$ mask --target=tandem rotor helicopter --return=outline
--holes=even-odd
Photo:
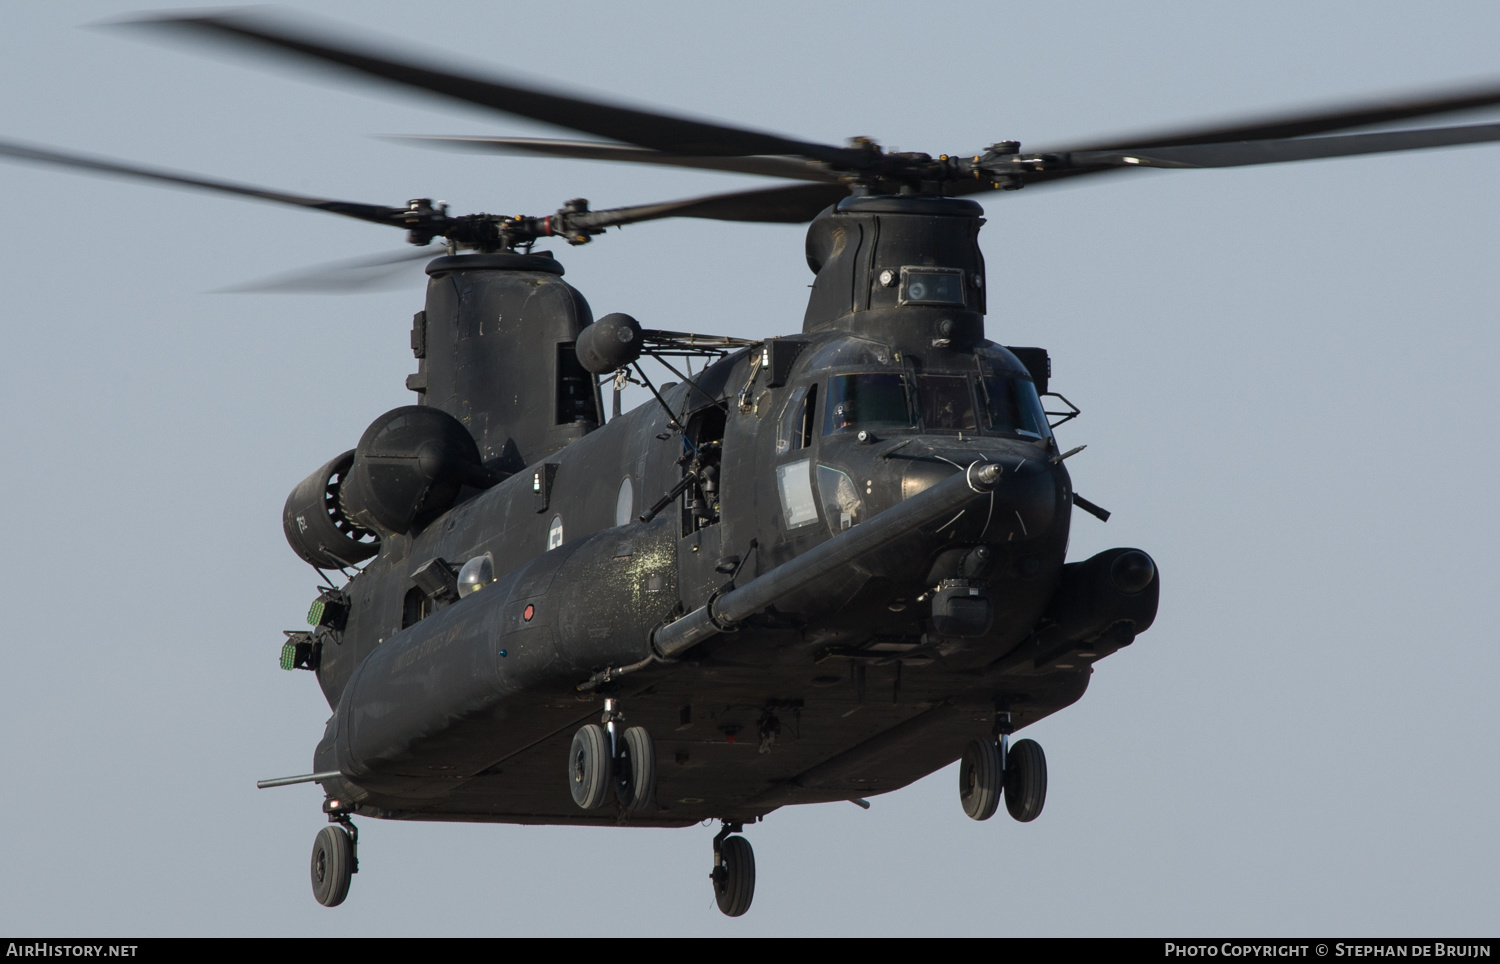
[[[539,217],[452,214],[427,199],[391,207],[306,197],[5,142],[5,156],[311,208],[402,229],[428,263],[426,303],[411,325],[414,403],[379,416],[353,446],[314,471],[288,496],[282,523],[293,552],[327,577],[302,628],[281,645],[282,668],[313,671],[333,712],[307,773],[261,783],[321,785],[329,824],[317,836],[310,865],[314,895],[325,906],[343,902],[358,864],[354,817],[506,823],[683,826],[716,819],[711,880],[720,910],[743,915],[754,897],[754,856],[743,830],[782,805],[867,799],[961,760],[959,802],[970,818],[1037,819],[1045,805],[1047,765],[1039,745],[1011,735],[1082,697],[1096,662],[1131,644],[1156,617],[1160,577],[1148,553],[1128,547],[1065,563],[1071,509],[1108,515],[1073,490],[1055,428],[1078,413],[1051,385],[1047,352],[987,341],[981,207],[968,196],[1141,167],[1198,169],[1500,141],[1500,124],[1349,135],[1336,132],[1500,103],[1498,88],[1036,152],[1008,140],[962,156],[886,152],[866,138],[835,147],[617,106],[399,60],[254,14],[154,20],[156,26],[284,52],[608,140],[438,139],[468,149],[721,170],[794,180],[794,185],[598,211],[579,199]],[[610,226],[670,217],[809,224],[805,252],[815,277],[801,331],[762,340],[654,329],[620,313],[597,318],[543,243],[584,244]],[[622,413],[619,394],[628,382],[646,387],[651,401]],[[640,363],[650,358],[677,372],[673,384],[655,384]]]

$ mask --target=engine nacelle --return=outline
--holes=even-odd
[[[405,533],[452,508],[464,484],[484,489],[498,480],[483,467],[478,446],[468,429],[452,415],[430,406],[403,406],[378,417],[365,431],[354,453],[353,463],[338,495],[343,511],[354,524],[383,533]]]
[[[341,488],[355,459],[355,451],[351,450],[338,456],[311,474],[293,489],[284,505],[283,520],[284,532],[290,546],[300,558],[319,569],[336,569],[357,564],[375,555],[379,548],[379,540],[375,533],[354,524],[345,514],[340,503]]]
[[[1101,640],[1115,648],[1126,645],[1151,626],[1157,611],[1160,587],[1159,574],[1149,555],[1139,549],[1117,548],[1102,552],[1085,561],[1064,566],[1059,587],[1046,612],[1044,627],[1036,633],[1043,647],[1065,642],[1074,643]]]

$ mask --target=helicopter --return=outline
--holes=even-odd
[[[702,543],[697,543],[702,553],[720,553],[726,546],[722,536],[731,530],[725,527],[733,520],[729,517],[729,503],[727,499],[730,499],[727,481],[723,485],[723,498],[727,501],[717,507],[707,497],[715,494],[706,490],[706,476],[709,472],[705,470],[712,467],[711,462],[706,465],[700,461],[696,468],[691,468],[691,460],[686,465],[676,466],[676,460],[681,459],[681,457],[687,454],[687,447],[681,444],[682,441],[691,442],[694,446],[703,450],[704,447],[709,453],[714,453],[714,451],[720,452],[721,462],[720,462],[720,479],[727,478],[727,468],[724,468],[723,459],[727,459],[730,449],[729,438],[717,439],[715,435],[717,435],[717,427],[691,423],[691,415],[697,414],[695,406],[702,400],[693,388],[684,381],[679,387],[676,387],[676,394],[672,393],[673,390],[662,390],[664,402],[666,402],[666,406],[653,405],[645,411],[650,415],[646,415],[645,412],[643,412],[642,417],[646,418],[658,418],[659,422],[653,426],[658,432],[643,435],[637,440],[644,450],[661,450],[661,447],[671,448],[669,465],[675,466],[675,469],[662,469],[667,475],[675,475],[675,480],[667,480],[667,478],[662,478],[659,470],[651,480],[656,485],[652,490],[646,482],[646,474],[636,477],[636,481],[634,481],[634,487],[636,487],[636,495],[643,496],[649,488],[649,493],[651,493],[652,498],[657,498],[657,496],[666,495],[670,488],[665,481],[672,481],[673,486],[690,475],[703,486],[696,486],[696,483],[690,483],[690,489],[694,490],[685,490],[679,497],[681,504],[671,507],[674,512],[692,514],[688,506],[691,502],[700,502],[700,508],[708,508],[709,511],[720,510],[720,518],[714,522],[707,522],[695,531],[701,540],[711,540],[718,536],[718,545],[711,549],[702,549]],[[463,506],[471,504],[476,506],[480,504],[480,499],[496,497],[489,495],[481,496],[476,493],[482,491],[492,493],[501,486],[519,487],[519,489],[529,489],[528,496],[534,502],[546,486],[567,486],[568,483],[565,479],[565,473],[571,464],[567,459],[571,456],[563,456],[570,449],[595,435],[595,432],[606,432],[607,426],[590,431],[567,441],[567,445],[559,449],[555,461],[557,467],[552,478],[538,478],[533,470],[530,474],[525,470],[536,463],[537,459],[526,460],[532,453],[516,445],[522,455],[517,457],[522,465],[516,469],[516,460],[511,460],[511,462],[506,463],[504,451],[499,451],[498,456],[495,453],[490,453],[480,459],[480,468],[493,474],[512,473],[501,483],[489,484],[492,481],[492,475],[487,476],[480,473],[480,472],[474,471],[464,477],[478,483],[468,488],[473,491],[462,495],[459,498],[463,498],[463,495],[469,496],[464,500],[448,511],[461,511]],[[771,385],[771,381],[774,381],[774,373],[775,373],[775,364],[772,364],[776,360],[771,356],[780,351],[780,346],[762,346],[762,354],[760,354],[760,367],[759,378],[763,380],[751,385],[751,395],[747,401],[751,403],[750,416],[757,419],[757,423],[769,425],[771,421],[762,421],[771,418],[772,421],[781,413],[775,410],[774,395],[778,390],[790,394],[799,388],[811,388],[811,382],[807,381],[807,369],[798,369],[798,361],[805,361],[801,356],[811,348],[802,349],[802,354],[798,355],[798,360],[793,360],[792,363],[790,363],[791,368],[789,384]],[[868,688],[868,678],[878,675],[882,684],[889,684],[894,689],[894,682],[891,679],[886,679],[886,675],[894,676],[901,667],[904,667],[903,676],[901,676],[901,691],[896,695],[904,699],[922,699],[911,695],[926,683],[912,678],[917,675],[922,655],[927,655],[919,651],[919,644],[905,653],[910,656],[909,660],[901,660],[898,658],[890,661],[888,657],[882,657],[880,660],[885,660],[885,663],[876,660],[864,661],[864,663],[858,661],[852,655],[838,655],[829,659],[835,666],[843,667],[845,663],[849,667],[849,675],[846,676],[851,680],[856,677],[856,667],[860,664],[868,663],[868,672],[864,675]],[[699,577],[699,582],[710,578],[714,582],[714,590],[724,585],[729,585],[729,583],[735,583],[736,586],[750,582],[750,577],[758,573],[769,573],[772,568],[761,564],[754,553],[747,549],[748,543],[729,544],[728,550],[738,550],[742,555],[740,560],[730,564],[729,559],[732,552],[726,552],[724,555],[699,555],[704,573]],[[654,673],[667,673],[667,666],[681,666],[681,668],[693,673],[694,666],[691,666],[694,657],[688,654],[701,654],[708,661],[709,655],[734,645],[752,645],[750,631],[756,627],[752,618],[749,625],[739,625],[738,634],[733,634],[733,636],[738,636],[738,639],[729,639],[732,634],[721,634],[723,639],[717,638],[700,643],[699,646],[706,646],[705,649],[697,649],[697,648],[687,649],[687,651],[682,652],[682,657],[678,664],[666,664],[666,663],[656,663],[625,676],[618,676],[618,678],[606,679],[606,681],[601,682],[601,685],[612,685],[617,683],[635,685],[639,681],[639,685],[646,685],[646,681],[652,681]],[[753,351],[746,351],[737,359],[728,362],[734,366],[739,366],[739,369],[726,377],[723,382],[714,382],[709,375],[693,375],[693,381],[709,388],[708,395],[718,399],[718,397],[723,397],[724,406],[735,405],[735,411],[728,413],[726,424],[738,418],[738,390],[746,380],[744,376],[749,374],[745,366],[754,366]],[[879,198],[901,198],[900,186],[895,186],[893,191],[883,194],[879,189],[860,197],[872,196],[876,201],[868,201],[868,202],[860,202],[865,205],[864,210],[858,210],[859,204],[850,205],[849,210],[837,211],[830,215],[828,220],[834,220],[840,213],[852,220],[859,216],[867,216],[867,217],[886,217],[886,219],[900,219],[901,216],[904,216],[903,211],[916,211],[916,202],[921,201],[924,195],[921,182],[909,196],[913,201],[894,201],[892,203],[900,207],[901,204],[911,205],[900,210],[875,210],[882,201]],[[843,507],[838,507],[838,513],[840,513],[840,517],[838,517],[838,528],[840,532],[838,532],[838,536],[821,530],[823,526],[826,526],[829,530],[835,527],[829,522],[831,511],[827,504],[813,504],[810,510],[820,518],[818,523],[805,523],[805,535],[817,535],[823,541],[837,540],[844,534],[852,534],[852,532],[857,532],[868,523],[872,523],[880,513],[874,513],[873,515],[858,519],[858,513],[850,513],[850,528],[844,529],[841,517],[844,511]],[[474,595],[474,600],[461,597],[459,601],[446,601],[439,597],[440,589],[435,589],[431,593],[423,591],[423,597],[416,597],[416,609],[420,611],[425,604],[423,598],[431,603],[431,606],[434,607],[434,612],[428,612],[425,615],[420,615],[419,621],[412,628],[420,628],[428,619],[435,619],[430,625],[438,625],[438,619],[453,618],[453,616],[449,616],[446,613],[460,613],[465,606],[472,606],[485,598],[482,592]],[[921,298],[916,298],[916,300],[912,300],[912,298],[907,298],[906,303],[899,303],[903,294],[910,295],[912,283],[923,283],[921,271],[916,274],[915,280],[912,277],[906,277],[906,279],[901,279],[901,277],[895,277],[895,283],[887,287],[896,290],[893,293],[898,300],[891,312],[895,312],[895,310],[904,310],[906,316],[918,316],[922,312],[927,312],[926,316],[933,316],[935,313],[944,313],[944,312],[953,313],[953,303],[947,308],[921,304]],[[807,706],[801,708],[766,708],[765,705],[759,705],[759,709],[781,709],[780,714],[772,714],[783,727],[779,738],[768,747],[768,753],[763,754],[768,760],[781,760],[788,747],[794,742],[786,737],[789,736],[789,725],[784,717],[801,717],[804,721],[811,721],[810,706],[816,701],[807,698]],[[636,700],[631,699],[630,691],[622,690],[619,702],[627,715],[627,720],[630,721],[630,723],[637,723],[637,720],[647,724],[660,742],[661,727],[666,727],[667,730],[679,723],[679,716],[669,724],[656,724],[648,706],[637,705]],[[948,439],[949,437],[957,440],[944,443],[954,445],[954,447],[959,447],[959,445],[968,445],[965,451],[977,451],[986,443],[984,436],[986,436],[983,429],[969,429],[976,436],[980,436],[980,438],[966,438],[963,442],[957,441],[966,431],[965,429],[957,429],[957,436],[945,435],[945,432],[954,432],[953,427],[932,427],[932,429],[927,429],[925,421],[922,423],[922,431],[914,434],[926,438],[928,435],[938,436],[938,438]],[[873,436],[873,441],[867,442],[871,456],[882,454],[873,447],[880,447],[880,445],[890,445],[910,437],[912,428],[908,423],[907,426],[881,426],[870,429],[870,435]],[[579,520],[576,519],[576,508],[571,509],[563,512],[560,507],[555,516],[567,523],[567,531],[559,529],[559,547],[570,547],[574,540],[588,537],[590,522],[582,521],[582,529],[577,528]],[[1040,366],[1026,366],[1023,352],[1011,352],[1022,363],[1022,367],[1013,366],[1003,367],[1010,377],[1021,381],[1028,381],[1028,378],[1023,378],[1023,371],[1032,383],[1040,388],[1043,383],[1044,370]],[[931,354],[940,350],[932,342],[943,338],[945,333],[924,333],[924,337],[926,337],[926,341],[917,347],[904,349],[903,353],[907,358],[921,358],[924,353]],[[826,426],[826,420],[813,420],[816,423],[810,447],[822,451],[822,447],[834,445],[834,442],[826,442],[825,439],[834,438],[835,442],[847,441],[844,436],[834,431],[831,435],[819,435]],[[912,465],[931,465],[909,457],[913,454],[908,447],[885,462],[892,462],[906,470],[912,468]],[[959,207],[946,208],[950,213],[945,214],[921,214],[921,217],[945,217],[945,219],[973,219],[977,217],[972,214],[972,208],[959,208]],[[352,646],[355,641],[351,632],[341,643],[329,643],[329,639],[327,639],[327,634],[324,634],[324,643],[323,643],[323,658],[328,658],[332,665],[332,657],[328,656],[336,648],[344,652],[344,646]],[[754,401],[762,390],[772,394],[772,411],[754,412]],[[496,247],[496,250],[492,250],[492,252],[477,251],[474,255],[463,255],[463,258],[485,258],[489,256],[489,258],[502,258],[502,256],[526,256],[526,255],[507,255],[507,250],[513,250],[513,247],[506,249],[504,246]],[[914,370],[908,378],[912,379],[911,385],[920,385],[915,379],[946,373],[953,377],[953,369],[938,369],[937,371],[924,368],[924,370]],[[436,370],[430,356],[419,361],[419,364],[426,363],[426,375],[428,375],[428,386],[440,382],[442,373]],[[657,353],[680,347],[684,342],[682,339],[672,339],[669,335],[661,336],[657,343]],[[974,339],[973,335],[961,329],[957,333],[948,333],[947,337],[950,337],[950,345],[943,347],[953,352],[954,340],[960,343],[959,348],[963,348],[963,342]],[[953,660],[956,654],[942,654],[942,652],[936,652],[929,667],[922,667],[921,672],[937,668],[940,669],[943,661]],[[819,391],[823,394],[823,411],[828,411],[828,398],[834,390],[830,382],[819,381]],[[536,515],[541,516],[541,523],[547,523],[546,541],[552,540],[551,517],[546,508],[541,508]],[[399,543],[399,531],[381,535],[381,543],[384,551],[389,544]],[[636,336],[637,332],[628,322],[620,321],[613,330],[618,334],[619,331],[630,331],[632,337]],[[375,583],[379,569],[369,570],[357,578],[366,580],[365,585],[369,585],[369,583]],[[429,351],[431,351],[431,346],[435,341],[432,328],[427,328],[421,336],[424,344],[429,346]],[[562,499],[564,499],[565,489],[546,490],[547,498],[556,498],[560,506],[562,504]],[[798,627],[794,631],[783,627],[762,627],[767,633],[771,633],[771,631],[793,631],[793,633],[805,633],[806,627]],[[810,492],[816,492],[819,497],[823,487],[820,487],[820,477],[807,484]],[[624,663],[613,663],[607,659],[594,673],[625,665]],[[750,727],[756,729],[756,736],[759,736],[759,724],[756,721],[738,721],[738,725],[750,729]],[[437,558],[438,555],[456,564],[462,561],[463,552],[456,553],[452,558],[439,552],[434,558]],[[717,565],[723,562],[723,564],[741,568],[738,571],[730,571],[730,573],[718,573]],[[371,528],[364,530],[369,533],[381,528],[381,520],[371,516]],[[928,603],[921,601],[919,604],[915,596],[906,600],[909,603],[907,609],[916,609],[916,608]],[[925,397],[915,391],[906,394],[916,394],[916,405],[913,408],[921,408],[921,411],[926,412],[926,408],[921,408],[921,400]],[[667,411],[672,412],[672,417],[679,421],[679,430],[675,430],[667,417]],[[981,728],[993,730],[995,724],[993,717],[986,721],[986,723],[980,724]],[[425,211],[413,211],[413,222],[428,216]],[[1005,462],[1004,454],[999,454],[987,463],[1001,463],[1002,466]],[[299,643],[294,643],[294,649],[296,645],[308,645],[311,648],[317,640],[299,640]],[[537,273],[550,274],[550,271],[540,270],[534,262],[526,262],[530,268],[535,268]],[[1061,478],[1065,468],[1060,462],[1053,472]],[[877,366],[879,361],[859,361],[859,366]],[[688,607],[684,600],[684,608],[689,614],[704,607]],[[852,718],[859,722],[859,717],[867,713],[869,708],[862,709]],[[1049,452],[1049,457],[1058,456],[1058,454],[1064,454],[1061,451],[1050,451],[1053,447],[1044,447]],[[491,589],[499,588],[499,583],[484,585],[484,593]],[[468,468],[462,470],[472,469],[472,459],[467,462],[459,457],[459,462],[462,463],[463,466],[468,466]],[[669,433],[670,439],[658,439],[654,437],[662,432]],[[723,810],[717,811],[717,816],[724,817],[724,816],[732,817],[733,814]],[[585,501],[593,502],[598,493],[590,493],[587,495]],[[501,568],[501,577],[504,577],[502,569],[508,562],[503,559],[497,559]],[[575,687],[593,677],[589,674],[588,679],[580,679],[572,682]],[[615,495],[613,492],[603,492],[604,501],[610,501],[609,497]],[[501,458],[501,462],[496,462],[497,468],[483,464]],[[913,265],[898,265],[898,267],[922,268],[925,265],[913,264]],[[546,432],[556,432],[556,423],[546,427]],[[582,340],[582,331],[592,326],[581,327],[576,336],[579,336],[579,340]],[[601,406],[600,400],[594,399],[594,407],[596,412]],[[579,421],[574,421],[574,423],[570,423],[570,429],[577,430],[577,426],[579,426]],[[546,461],[550,456],[539,456],[542,464],[547,465]],[[853,444],[848,445],[852,453],[859,454],[858,448],[853,448]],[[558,223],[565,222],[568,219],[563,213],[559,218]],[[794,612],[792,604],[786,603],[787,612]],[[903,706],[900,711],[897,712],[907,712],[900,700],[897,700],[897,706]],[[541,532],[535,532],[537,540],[532,540],[541,543]],[[714,730],[723,733],[724,738],[731,735],[726,730]],[[997,454],[999,450],[984,451],[984,454]],[[308,661],[312,657],[310,648],[308,657],[303,657],[303,661]],[[453,280],[452,270],[444,280]],[[989,603],[996,603],[995,597],[987,597]],[[681,619],[677,619],[665,625],[676,625]],[[597,717],[597,707],[588,712]],[[490,777],[504,777],[505,774],[490,774]],[[714,577],[706,576],[706,570],[716,574]],[[802,714],[792,714],[795,709],[802,709]],[[493,268],[495,271],[510,270],[510,268]],[[723,343],[726,348],[736,348],[729,343]],[[975,597],[958,597],[961,604],[966,598],[975,598]],[[738,346],[741,349],[750,349],[753,348],[753,346]],[[715,610],[708,610],[708,616],[714,616]],[[387,638],[386,642],[380,643],[381,646],[394,641]],[[989,585],[984,588],[986,592],[993,592]],[[956,639],[965,639],[962,634],[956,634]],[[911,444],[918,445],[918,444],[927,444],[927,442],[918,441]],[[435,388],[429,387],[428,394],[434,393]],[[828,641],[837,644],[837,636]],[[703,720],[696,720],[697,726],[702,726]],[[570,211],[571,214],[582,214],[582,211]],[[459,237],[458,244],[468,243]],[[962,589],[974,588],[974,586],[959,586]],[[576,495],[568,495],[567,499],[576,499]],[[929,240],[922,241],[923,245],[933,243]],[[429,315],[428,324],[432,324],[432,315]],[[758,543],[754,552],[761,552]],[[828,624],[837,631],[837,624]],[[1035,171],[1035,174],[1044,174],[1046,171]],[[939,265],[939,267],[954,267],[954,265]],[[670,659],[673,654],[661,654]],[[693,733],[693,729],[684,730],[685,733]],[[882,789],[879,785],[869,791]],[[576,549],[567,549],[567,552],[577,552]],[[792,557],[797,558],[805,554],[804,552]],[[783,609],[781,604],[777,604],[777,610]],[[519,483],[514,483],[514,478],[519,477]],[[685,408],[694,408],[694,411],[685,411]],[[477,570],[483,573],[483,564]],[[1032,718],[1022,717],[1022,720],[1029,721]],[[695,700],[683,704],[690,706]],[[714,567],[708,567],[708,562],[712,562]],[[834,685],[829,685],[829,690],[834,690]],[[579,223],[586,223],[586,220],[579,219]],[[894,357],[886,365],[894,363]],[[441,525],[441,523],[429,523],[429,525]],[[673,708],[673,711],[679,712],[679,707]],[[715,376],[717,378],[718,369],[715,367]],[[727,388],[734,388],[732,394]],[[719,442],[716,449],[714,444],[715,441]],[[883,619],[891,619],[889,616],[883,616]],[[474,264],[475,271],[480,265]],[[968,214],[958,212],[968,210]],[[886,342],[886,346],[896,342]],[[817,663],[817,666],[822,667],[823,663]],[[535,524],[537,520],[531,519],[531,522]],[[924,247],[924,250],[930,250],[930,247]],[[853,426],[837,426],[840,427],[850,427],[851,430]],[[873,499],[867,499],[867,502],[873,502]],[[468,511],[477,511],[477,507]],[[639,523],[639,525],[648,525],[648,523]],[[723,576],[724,579],[717,579],[718,576]],[[992,711],[1001,712],[992,707]],[[744,742],[744,736],[741,736],[741,742]],[[795,337],[792,337],[792,342],[796,342]],[[619,429],[624,429],[626,422]],[[550,442],[543,442],[543,447]],[[921,415],[922,418],[927,418],[927,415]],[[574,382],[574,384],[582,384],[582,382]],[[636,525],[636,523],[628,523],[628,525]],[[863,224],[868,222],[861,222],[861,230]],[[831,261],[825,262],[825,264],[831,264]],[[967,291],[965,297],[968,298],[969,295]],[[816,405],[813,406],[816,415]],[[1010,466],[1007,466],[1007,471],[1010,471]],[[960,317],[959,321],[966,321]],[[897,645],[904,645],[904,643],[897,643]],[[576,402],[577,396],[572,399]],[[696,515],[693,520],[699,519]],[[696,750],[693,750],[691,753],[697,753]],[[965,270],[965,268],[960,267],[960,270]],[[691,468],[691,472],[688,472],[687,469]],[[724,598],[727,598],[727,594],[724,594]],[[981,291],[983,291],[983,286],[981,286]],[[892,349],[892,351],[897,351],[897,349]],[[787,441],[792,441],[792,439],[787,439]],[[1011,441],[1016,441],[1016,439],[1011,439]],[[483,453],[483,448],[481,448],[481,453]],[[816,484],[816,489],[814,489],[814,484]],[[774,490],[772,490],[772,495],[774,495]],[[446,580],[444,580],[444,585],[446,585]],[[351,583],[351,585],[356,585],[356,583]],[[408,589],[408,594],[410,594],[410,589]],[[702,667],[697,667],[697,669],[702,669]],[[892,667],[897,667],[897,669],[892,669]],[[615,817],[610,817],[610,819],[615,819]],[[541,558],[541,556],[537,556],[537,558]],[[900,598],[900,597],[892,597],[892,598]],[[850,684],[850,688],[852,688],[852,684]]]

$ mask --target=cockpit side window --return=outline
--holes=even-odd
[[[789,401],[783,414],[776,445],[776,453],[780,455],[810,446],[813,442],[816,414],[817,384],[797,390]]]
[[[796,442],[797,447],[804,448],[811,446],[815,437],[816,413],[816,406],[818,386],[814,384],[808,388],[806,397],[801,408],[799,420],[796,429],[799,437]]]
[[[1034,385],[1029,379],[996,375],[983,375],[978,382],[984,412],[985,432],[997,434],[1016,434],[1036,438],[1049,438],[1051,434],[1047,419]]]

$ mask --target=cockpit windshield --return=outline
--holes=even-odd
[[[1052,436],[1034,384],[1028,379],[996,374],[981,376],[953,373],[908,375],[896,372],[869,372],[830,376],[824,411],[824,436],[867,430],[881,432],[915,430],[934,432],[963,432],[1045,438]]]
[[[911,403],[904,376],[896,371],[839,375],[830,378],[825,410],[824,434],[829,435],[866,429],[875,430],[906,429],[915,427]]]
[[[924,429],[942,431],[954,430],[974,432],[978,430],[974,402],[970,383],[973,376],[955,375],[924,375],[916,376],[920,408]]]

